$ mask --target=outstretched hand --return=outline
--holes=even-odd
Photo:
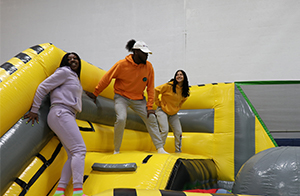
[[[155,110],[147,110],[147,118],[148,118],[150,114],[154,114],[156,117]]]
[[[96,103],[96,101],[97,95],[96,97],[93,93],[86,91],[85,90],[86,95],[88,95],[92,100],[93,98],[94,103]]]
[[[31,121],[32,121],[32,125],[33,127],[35,120],[38,124],[39,122],[39,118],[37,113],[34,113],[30,111],[29,113],[24,115],[24,119],[25,119],[29,118],[26,123],[26,124],[30,122]]]

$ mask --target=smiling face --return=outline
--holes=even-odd
[[[184,80],[184,76],[182,72],[180,71],[179,70],[176,74],[176,78],[175,76],[176,80],[180,86],[182,85]]]
[[[76,72],[79,67],[79,60],[76,55],[72,54],[71,53],[68,57],[68,63],[71,69]]]

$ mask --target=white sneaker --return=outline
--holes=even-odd
[[[159,148],[157,151],[158,153],[163,154],[170,154],[163,149],[165,148]]]
[[[114,154],[119,154],[119,151],[114,151]]]

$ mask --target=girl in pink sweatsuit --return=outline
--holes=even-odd
[[[60,65],[53,74],[44,80],[37,88],[30,112],[23,117],[28,119],[27,123],[32,121],[32,126],[36,120],[38,123],[38,112],[43,98],[50,92],[51,105],[47,120],[49,126],[58,137],[62,143],[68,155],[68,159],[64,165],[61,176],[55,196],[63,196],[66,188],[72,176],[73,178],[73,189],[74,187],[73,195],[80,196],[84,195],[82,190],[84,166],[84,162],[86,151],[86,147],[76,122],[76,113],[81,112],[82,106],[81,95],[82,97],[82,87],[80,81],[81,61],[79,57],[76,53],[67,53],[63,58]]]

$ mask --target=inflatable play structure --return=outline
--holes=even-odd
[[[165,148],[171,154],[158,154],[142,121],[134,112],[129,109],[128,118],[121,148],[119,154],[113,155],[113,126],[115,119],[113,96],[113,82],[97,98],[96,104],[84,94],[83,98],[83,111],[77,115],[77,122],[87,147],[87,151],[84,174],[85,174],[83,189],[85,194],[90,195],[145,195],[212,195],[207,193],[184,192],[193,189],[213,189],[220,188],[231,190],[237,174],[244,163],[251,157],[260,152],[278,146],[266,128],[262,120],[249,102],[240,84],[230,83],[220,83],[190,86],[191,95],[178,113],[183,127],[182,144],[182,153],[174,153],[174,138],[171,131],[168,136]],[[32,196],[53,195],[64,163],[67,155],[58,139],[47,125],[46,119],[50,104],[48,96],[44,98],[43,103],[39,111],[40,123],[33,126],[25,122],[22,118],[30,109],[37,86],[57,68],[65,52],[49,43],[45,43],[28,48],[0,66],[0,149],[1,161],[0,166],[1,180],[0,191],[2,196],[21,195]],[[84,90],[92,92],[105,71],[93,65],[82,60],[81,81]],[[72,189],[71,184],[67,190],[66,196],[71,195],[67,192]]]
[[[248,194],[255,195],[264,193],[264,195],[277,196],[288,195],[300,195],[300,147],[287,146],[281,147],[271,148],[263,151],[251,157],[243,166],[239,172],[236,178],[233,188],[233,192],[243,194],[247,193]]]

